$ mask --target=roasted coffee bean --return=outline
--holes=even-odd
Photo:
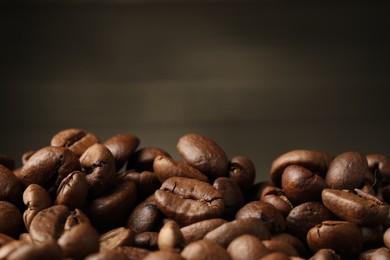
[[[229,222],[223,224],[205,235],[204,239],[212,241],[226,248],[235,238],[244,234],[249,234],[255,236],[261,240],[265,240],[270,238],[271,236],[267,226],[264,222],[257,218],[245,218],[243,219],[239,219]]]
[[[13,171],[15,167],[15,160],[12,158],[6,155],[2,154],[0,154],[0,165],[1,165],[7,168],[11,171]]]
[[[110,138],[103,143],[111,152],[112,153],[116,163],[116,168],[117,170],[121,169],[134,153],[138,146],[140,142],[139,138],[133,135],[127,134],[119,134]]]
[[[150,250],[154,250],[158,249],[158,242],[157,244],[158,236],[159,232],[143,232],[136,235],[135,236],[135,245],[136,247],[145,248]]]
[[[102,251],[106,251],[122,246],[134,246],[135,242],[135,232],[132,230],[127,228],[121,227],[119,227],[111,230],[101,235],[99,239],[100,243],[100,250]]]
[[[8,201],[14,204],[19,205],[21,201],[23,191],[22,188],[22,184],[21,182],[14,174],[10,169],[0,164],[0,200],[3,200]]]
[[[383,241],[387,248],[390,249],[390,228],[387,228],[383,235]]]
[[[362,251],[363,241],[363,236],[358,226],[355,224],[345,221],[325,221],[318,225],[317,225],[308,231],[307,236],[307,242],[310,248],[314,253],[321,249],[327,248],[332,249],[339,255],[343,258],[351,258],[355,257]]]
[[[389,207],[373,196],[356,189],[357,193],[347,190],[324,189],[322,193],[322,198],[324,205],[336,215],[343,220],[349,221],[359,225],[374,226],[383,224],[389,212]]]
[[[76,225],[84,223],[89,223],[89,221],[85,214],[79,210],[71,211],[67,206],[63,205],[57,205],[41,210],[32,220],[30,225],[29,232],[31,237],[34,242],[41,242],[52,239],[56,240],[67,230],[72,228]]]
[[[127,222],[126,227],[131,229],[138,233],[149,231],[154,231],[156,226],[158,222],[162,217],[162,213],[157,207],[154,201],[154,195],[151,195],[150,198],[141,203],[134,208],[131,212],[128,218]]]
[[[298,256],[298,253],[293,246],[288,243],[284,241],[278,240],[263,240],[262,242],[265,247],[271,252],[281,252],[287,255],[292,256]]]
[[[29,151],[28,151],[24,153],[23,154],[21,158],[22,163],[23,165],[26,164],[26,163],[34,153],[36,151],[31,151],[33,150]]]
[[[218,218],[214,219],[209,219],[197,222],[186,226],[181,228],[181,231],[187,243],[202,239],[207,233],[215,229],[223,224],[227,222],[227,221],[221,218]]]
[[[367,160],[365,156],[357,152],[346,152],[339,155],[333,159],[329,166],[325,179],[330,188],[337,189],[351,189],[358,188],[362,183],[365,176],[369,170]]]
[[[88,189],[88,193],[89,197],[95,198],[101,194],[109,189],[115,183],[116,171],[114,158],[112,154],[107,147],[101,144],[96,143],[88,148],[81,156],[80,159],[82,171],[87,174],[86,178]]]
[[[159,251],[155,251],[148,254],[143,260],[184,260],[186,259],[182,257],[179,252],[171,250],[161,250]]]
[[[272,186],[267,186],[269,187],[265,188],[261,196],[260,200],[264,202],[268,203],[274,206],[283,216],[283,217],[287,217],[291,210],[292,210],[293,206],[292,204],[286,196],[282,189]]]
[[[153,172],[153,165],[154,161],[157,156],[163,156],[170,157],[170,155],[164,150],[160,148],[154,147],[145,147],[136,151],[133,156],[131,156],[128,162],[126,169],[130,170],[133,169],[137,171],[138,172],[149,171]]]
[[[201,181],[208,182],[207,176],[198,170],[183,162],[175,162],[172,158],[165,156],[159,155],[154,159],[153,166],[154,171],[158,179],[162,183],[171,177],[183,177],[197,179]]]
[[[0,248],[6,244],[10,242],[15,240],[15,239],[5,234],[1,233],[0,234]]]
[[[330,249],[320,249],[309,259],[312,260],[341,260],[341,258],[334,250]]]
[[[237,184],[232,180],[229,178],[225,177],[221,177],[219,178],[218,178],[214,181],[213,186],[222,196],[225,202],[225,206],[224,215],[227,218],[234,217],[234,216],[239,209],[245,204],[245,199],[241,190]]]
[[[269,253],[269,251],[266,247],[256,236],[250,235],[245,234],[238,237],[233,240],[228,246],[227,250],[233,260],[259,259],[263,256]]]
[[[97,253],[89,255],[86,259],[87,260],[132,260],[143,259],[152,251],[144,249],[133,247],[117,247],[115,248],[110,250]]]
[[[0,201],[0,233],[2,233],[9,236],[16,237],[22,229],[23,227],[23,222],[22,215],[20,211],[16,206],[9,202],[5,201]]]
[[[57,196],[54,204],[62,204],[67,206],[71,209],[82,208],[87,198],[88,190],[86,179],[86,174],[80,171],[76,171],[71,173],[65,178],[62,181],[58,188],[57,192]]]
[[[32,220],[40,211],[49,207],[52,206],[52,202],[49,194],[45,189],[40,186],[36,184],[30,184],[25,190],[23,194],[23,201],[27,208],[24,213],[23,216],[24,224],[28,230]]]
[[[309,170],[304,167],[297,165],[291,165],[286,167],[283,173],[281,181],[282,188],[289,201],[296,205],[298,205],[305,202],[319,200],[321,199],[321,193],[323,189],[328,187],[328,186],[323,178],[313,173]]]
[[[306,235],[309,230],[316,225],[326,220],[329,220],[335,218],[332,214],[322,203],[318,202],[307,202],[293,208],[290,212],[286,219],[288,232],[297,237],[302,241],[306,241]]]
[[[78,259],[84,259],[88,255],[99,251],[99,235],[95,228],[94,228],[88,223],[84,223],[77,225],[66,231],[61,236],[58,240],[58,244],[62,249],[64,257]]]
[[[177,148],[183,160],[193,167],[205,174],[211,179],[215,179],[226,175],[228,170],[228,160],[227,156],[220,146],[210,139],[204,136],[196,134],[188,134],[181,137],[177,144]]]
[[[133,207],[135,203],[137,194],[137,190],[136,186],[134,182],[128,180],[117,184],[112,187],[107,191],[100,196],[88,202],[84,209],[86,213],[89,217],[94,226],[100,229],[104,229],[111,228],[125,220],[125,219]]]
[[[235,156],[229,160],[229,166],[228,177],[237,183],[243,193],[248,193],[254,181],[256,176],[256,172],[255,167],[253,163],[248,157],[244,156]]]
[[[390,253],[388,249],[389,248],[383,247],[379,247],[381,248],[377,248],[364,251],[359,255],[359,260],[383,260],[390,259]]]
[[[371,227],[360,227],[363,237],[363,248],[365,249],[378,247],[384,245],[383,242],[383,228],[382,224],[377,226]]]
[[[62,259],[62,250],[54,240],[49,240],[42,243],[36,244],[24,243],[20,245],[7,255],[6,259],[14,260],[25,259],[37,260],[46,259],[51,259],[55,260],[58,259]],[[0,259],[5,259],[4,257]]]
[[[181,249],[185,246],[185,240],[182,233],[181,232],[179,227],[176,222],[172,221],[167,221],[161,229],[158,236],[158,247],[160,250],[164,250]]]
[[[296,237],[288,233],[278,233],[272,235],[271,240],[283,241],[284,242],[289,244],[290,245],[298,252],[299,256],[306,257],[308,256],[308,252],[304,244]]]
[[[276,186],[279,187],[281,186],[281,179],[284,169],[290,165],[298,165],[306,168],[314,173],[324,176],[327,171],[329,165],[333,158],[333,156],[323,152],[318,151],[306,150],[293,150],[282,155],[277,158],[272,162],[270,175],[271,179]]]
[[[184,248],[181,253],[181,256],[188,260],[209,259],[230,260],[231,258],[227,251],[224,248],[217,244],[211,241],[205,240],[198,240],[191,243]]]
[[[51,142],[51,146],[65,147],[75,153],[78,157],[82,155],[89,147],[96,143],[100,142],[99,138],[94,134],[78,129],[67,129],[59,132],[52,137]]]
[[[8,259],[8,256],[12,254],[14,252],[19,248],[27,244],[29,244],[29,242],[22,240],[14,240],[4,245],[0,248],[0,259]]]
[[[263,260],[292,260],[289,255],[286,254],[282,252],[272,252],[266,255],[261,258]]]
[[[120,181],[127,180],[131,180],[135,183],[137,187],[138,193],[137,197],[139,198],[139,201],[141,201],[153,194],[156,190],[160,188],[161,184],[158,179],[154,172],[145,171],[140,173],[131,171],[127,171],[127,172],[122,173],[117,176],[117,180]]]
[[[178,223],[188,225],[203,220],[222,216],[224,209],[224,201],[221,194],[209,184],[195,179],[180,177],[172,177],[164,182],[159,190],[155,191],[155,201],[158,208],[167,216],[178,222]]]
[[[390,158],[384,155],[380,154],[368,154],[370,155],[366,155],[367,163],[368,161],[368,166],[375,178],[382,180],[383,180],[387,183],[390,179]]]
[[[48,146],[50,147],[45,147],[35,152],[22,168],[19,175],[17,177],[27,186],[31,184],[37,184],[48,190],[51,188],[57,189],[63,179],[70,173],[74,171],[80,170],[80,163],[78,157],[70,150],[66,148]]]
[[[263,221],[271,232],[280,232],[286,230],[286,221],[280,212],[271,204],[259,201],[254,201],[249,203],[244,206],[238,211],[236,215],[236,219],[249,218],[257,218]]]

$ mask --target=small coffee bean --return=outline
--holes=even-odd
[[[86,174],[80,171],[76,171],[71,173],[65,178],[62,181],[58,188],[57,192],[57,196],[54,204],[62,204],[67,206],[71,209],[82,208],[87,198],[88,190],[86,179]]]
[[[137,233],[140,233],[148,231],[154,231],[157,224],[162,217],[162,213],[161,212],[156,205],[154,201],[154,195],[151,195],[148,199],[136,206],[131,212],[128,218],[126,226],[127,228],[131,228],[133,230]]]
[[[19,248],[25,245],[28,245],[29,243],[28,241],[20,240],[14,240],[7,243],[0,248],[0,259],[8,259],[9,256]]]
[[[256,176],[256,172],[255,167],[253,163],[248,157],[244,156],[235,156],[229,160],[229,166],[228,177],[237,183],[243,193],[248,193],[254,181]]]
[[[15,240],[15,239],[5,234],[1,233],[0,234],[0,248],[6,244],[10,242]]]
[[[227,249],[228,253],[229,253],[233,260],[259,259],[263,256],[269,253],[269,251],[265,245],[256,237],[252,235],[245,234],[238,237],[233,240],[229,245]]]
[[[16,237],[22,229],[23,227],[23,222],[22,215],[20,211],[16,206],[9,202],[5,201],[0,201],[0,233],[13,237]]]
[[[139,138],[133,135],[127,134],[119,134],[110,138],[103,143],[111,152],[112,153],[116,163],[116,167],[117,171],[121,169],[134,153],[140,142]]]
[[[207,259],[232,260],[231,259],[231,258],[227,251],[222,247],[216,243],[206,240],[198,240],[191,243],[184,248],[181,253],[181,256],[188,260]]]
[[[384,155],[380,154],[368,154],[370,155],[366,155],[367,163],[368,161],[368,166],[371,171],[374,175],[375,178],[382,179],[386,182],[390,180],[390,158]]]
[[[23,216],[24,224],[28,230],[32,220],[40,211],[49,207],[52,206],[52,202],[49,194],[45,189],[40,186],[36,184],[30,184],[25,190],[23,194],[23,201],[27,208],[24,213]]]
[[[67,129],[59,132],[52,137],[51,142],[51,146],[65,147],[73,152],[79,157],[91,146],[96,143],[100,142],[99,138],[94,134],[78,129]]]
[[[229,178],[225,177],[222,177],[218,178],[214,181],[213,186],[222,196],[225,202],[225,206],[224,215],[227,218],[234,217],[234,216],[239,209],[245,204],[245,199],[243,194],[241,190],[237,184],[232,180]]]
[[[181,231],[187,243],[202,239],[207,233],[215,229],[225,223],[227,223],[227,221],[221,218],[217,218],[213,219],[209,219],[197,222],[186,226],[181,228]]]
[[[179,153],[185,162],[207,175],[210,179],[214,179],[225,176],[228,170],[228,160],[227,156],[220,146],[210,139],[204,136],[196,134],[188,134],[181,137],[177,144],[177,148]]]
[[[8,201],[14,204],[19,205],[21,201],[23,191],[22,188],[22,184],[21,182],[14,174],[10,169],[0,164],[0,200],[3,200]]]
[[[128,162],[126,169],[129,170],[133,169],[137,171],[138,172],[148,171],[153,172],[153,165],[154,161],[157,156],[163,156],[170,157],[170,155],[164,150],[160,148],[154,147],[145,147],[136,151],[133,156],[131,156]]]
[[[263,260],[292,260],[290,256],[282,252],[272,252],[266,255],[261,258]]]
[[[119,227],[111,230],[101,235],[99,239],[100,243],[100,251],[107,251],[118,247],[125,246],[134,246],[135,242],[135,232],[132,230],[127,228],[121,227]]]
[[[266,188],[270,186],[273,186],[271,182],[269,181],[262,181],[257,183],[256,183],[249,188],[247,192],[244,192],[247,203],[248,202],[260,200],[261,196],[261,195]]]
[[[182,233],[181,232],[179,227],[176,222],[172,221],[167,221],[161,229],[158,236],[158,247],[160,250],[164,250],[181,249],[185,246],[185,240]]]

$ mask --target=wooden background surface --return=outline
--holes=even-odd
[[[0,152],[18,159],[24,151],[37,149],[48,144],[55,133],[65,128],[80,128],[96,133],[103,140],[117,133],[131,133],[141,138],[141,147],[156,146],[166,150],[177,159],[176,142],[182,135],[193,132],[205,135],[216,141],[231,156],[241,154],[249,156],[255,163],[259,180],[267,179],[271,161],[281,154],[294,149],[316,149],[335,154],[352,150],[364,153],[382,153],[390,155],[390,77],[389,4],[384,1],[148,1],[107,1],[59,2],[55,3],[41,1],[33,4],[0,4],[1,53]]]

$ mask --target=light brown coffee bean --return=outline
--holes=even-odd
[[[55,202],[56,205],[62,204],[68,206],[70,209],[81,208],[83,207],[86,200],[87,199],[88,189],[86,178],[86,174],[79,171],[71,172],[67,177],[63,179],[57,190],[57,194]]]
[[[179,227],[176,222],[172,221],[167,221],[161,229],[158,236],[158,246],[159,250],[165,250],[180,249],[184,248],[184,247],[186,243],[182,233],[181,232]]]
[[[116,167],[117,171],[121,169],[134,153],[138,146],[140,142],[139,138],[133,135],[127,134],[120,134],[113,136],[107,140],[103,143],[111,152],[112,153],[116,163]]]
[[[5,201],[0,201],[0,233],[2,233],[6,235],[14,237],[18,236],[23,227],[23,222],[22,215],[20,211],[16,206],[9,202]]]
[[[111,230],[101,235],[99,239],[100,243],[100,251],[108,251],[118,247],[129,246],[134,246],[135,242],[135,232],[132,230],[127,228],[121,227],[119,227]]]
[[[227,251],[222,247],[216,243],[206,240],[198,240],[191,243],[184,248],[181,253],[181,256],[188,260],[207,259],[232,260],[231,259],[231,258]]]
[[[229,245],[227,249],[228,253],[229,253],[233,260],[259,259],[270,252],[264,244],[256,236],[244,234],[234,239]]]
[[[160,251],[155,251],[148,254],[143,260],[184,260],[186,259],[182,257],[178,251],[168,250],[158,250]]]
[[[40,211],[49,207],[52,206],[52,202],[49,194],[45,189],[40,186],[36,184],[30,184],[25,190],[23,194],[23,201],[27,208],[24,213],[23,216],[24,224],[28,230],[32,220]]]
[[[126,228],[130,228],[136,232],[136,233],[140,233],[148,231],[154,231],[158,223],[162,219],[162,214],[156,205],[154,201],[154,195],[151,195],[148,199],[142,202],[133,209],[130,214],[127,221]]]

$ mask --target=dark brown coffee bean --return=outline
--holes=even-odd
[[[187,226],[181,228],[181,231],[187,243],[202,239],[207,233],[215,229],[228,221],[225,220],[220,218],[215,218],[217,219],[209,219],[197,222]]]
[[[99,234],[91,225],[87,223],[83,223],[75,226],[61,235],[58,240],[58,244],[62,249],[64,257],[78,259],[84,259],[88,255],[99,251]]]
[[[160,148],[154,147],[145,147],[136,151],[133,156],[131,156],[130,160],[129,160],[126,168],[129,170],[133,169],[137,171],[138,172],[149,171],[153,172],[153,165],[154,161],[157,156],[162,156],[171,157],[166,151]]]
[[[101,235],[99,241],[100,239],[100,251],[107,251],[118,247],[125,246],[134,246],[135,242],[135,232],[132,230],[127,228],[121,227],[120,227],[109,231]]]
[[[24,224],[28,230],[32,220],[40,211],[49,207],[53,205],[52,204],[51,199],[49,194],[45,189],[40,186],[36,184],[30,184],[25,190],[23,194],[23,201],[27,208],[24,213],[23,216]]]
[[[157,239],[158,241],[158,232],[143,232],[136,235],[135,236],[135,245],[136,247],[145,248],[151,250],[157,250],[158,248]]]
[[[65,147],[75,153],[78,157],[82,155],[89,147],[96,143],[100,142],[99,138],[94,134],[78,129],[67,129],[59,132],[51,138],[51,146]]]
[[[280,187],[281,183],[281,179],[284,169],[290,165],[299,165],[306,168],[315,173],[324,177],[329,165],[333,158],[333,156],[323,152],[318,151],[306,150],[293,150],[282,155],[277,158],[272,162],[270,175],[271,179],[276,186]]]
[[[363,248],[365,249],[372,248],[376,248],[384,245],[383,242],[383,228],[382,224],[377,226],[371,227],[360,227],[363,237]]]
[[[359,260],[383,260],[390,259],[390,254],[389,250],[385,247],[379,247],[381,248],[370,249],[362,252],[359,256]]]
[[[265,188],[260,199],[262,201],[268,203],[272,205],[286,218],[294,206],[292,204],[286,196],[282,189],[276,187],[268,186],[269,187]]]
[[[51,188],[57,189],[63,179],[70,173],[74,171],[80,170],[80,164],[77,156],[73,152],[66,148],[60,147],[45,147],[35,152],[21,170],[20,175],[16,176],[27,186],[30,184],[37,184],[48,190]]]
[[[370,154],[366,156],[366,157],[368,164],[368,166],[371,171],[374,175],[375,178],[384,179],[387,181],[390,179],[390,158],[384,155],[380,154]]]
[[[9,202],[5,201],[0,201],[0,233],[14,237],[16,237],[22,230],[23,226],[23,222],[22,215],[20,211],[16,206]]]
[[[128,218],[127,222],[126,227],[131,229],[138,233],[155,230],[155,228],[158,222],[162,217],[162,213],[160,211],[157,207],[154,201],[154,195],[151,195],[151,199],[146,200],[135,207],[131,212]]]
[[[22,184],[21,182],[14,174],[10,169],[0,164],[0,200],[5,200],[17,205],[19,205],[22,200]]]
[[[271,252],[281,252],[289,256],[298,256],[298,253],[293,246],[288,243],[284,241],[278,240],[263,240],[262,242],[265,247]]]
[[[135,203],[137,194],[137,189],[135,183],[131,181],[125,181],[115,185],[110,189],[104,193],[100,196],[88,202],[84,208],[86,213],[96,228],[100,229],[113,228],[118,222],[120,223],[125,220],[126,217],[129,213],[133,207]]]
[[[267,226],[264,222],[257,218],[245,218],[243,219],[239,219],[229,222],[223,224],[205,235],[204,239],[212,241],[226,248],[235,238],[244,234],[249,234],[255,236],[261,240],[265,240],[270,238],[271,236]]]
[[[116,247],[114,249],[89,255],[86,259],[87,260],[134,260],[143,259],[152,251],[145,249],[133,247]]]
[[[306,235],[309,230],[316,225],[321,223],[326,220],[333,219],[334,217],[330,211],[320,202],[307,202],[293,208],[289,214],[286,219],[288,230],[288,232],[297,237],[302,241],[306,241]]]
[[[227,156],[220,146],[219,146],[213,141],[207,137],[196,134],[188,134],[181,137],[177,144],[177,148],[183,160],[193,167],[205,174],[211,179],[215,179],[226,175],[228,170],[228,160]]]
[[[51,207],[41,210],[33,219],[30,225],[29,232],[31,237],[34,242],[41,242],[52,239],[56,240],[67,230],[72,228],[76,225],[84,223],[89,223],[88,218],[80,210],[72,211],[65,205],[56,205]]]
[[[137,188],[139,201],[141,201],[153,194],[156,190],[160,188],[161,184],[158,179],[154,172],[145,171],[140,173],[136,172],[128,171],[118,175],[117,179],[120,181],[127,180],[131,180],[136,184]]]
[[[236,215],[236,219],[249,218],[257,218],[263,221],[271,232],[280,232],[285,230],[287,225],[286,221],[280,212],[272,205],[264,202],[258,201],[254,201],[249,203],[244,206],[238,211]]]
[[[322,198],[324,205],[336,215],[343,220],[349,221],[359,225],[374,226],[383,224],[389,212],[389,207],[379,200],[373,196],[368,194],[361,191],[357,194],[351,191],[347,190],[324,189],[322,193]],[[354,190],[358,191],[357,189]]]
[[[191,243],[185,247],[181,253],[181,256],[188,260],[208,259],[231,260],[231,258],[227,251],[222,247],[219,245],[211,241],[205,240],[199,240]]]
[[[243,193],[248,193],[254,181],[256,176],[256,172],[255,167],[253,163],[248,157],[244,156],[236,156],[232,158],[231,158],[229,162],[229,166],[228,177],[237,183]]]
[[[15,168],[15,160],[12,158],[6,155],[2,154],[0,154],[0,165],[1,165],[7,168],[11,171],[13,171]]]
[[[289,201],[296,205],[298,205],[305,202],[319,200],[321,199],[321,193],[323,189],[328,187],[324,179],[317,175],[313,173],[309,170],[304,167],[297,165],[291,165],[286,167],[283,173],[281,182],[282,188]]]
[[[259,259],[263,256],[269,253],[269,251],[266,247],[257,237],[250,235],[244,234],[234,239],[228,246],[227,250],[233,260]]]
[[[309,230],[307,234],[307,242],[312,252],[316,252],[321,249],[327,248],[332,249],[343,258],[351,258],[355,257],[362,251],[363,241],[363,237],[361,232],[358,226],[352,223],[345,221],[325,221],[320,224],[316,226]]]
[[[19,246],[11,253],[7,257],[6,259],[16,260],[25,259],[37,260],[46,259],[50,259],[57,260],[62,259],[62,253],[61,249],[58,245],[54,240],[49,240],[39,244],[34,244],[26,243]]]
[[[272,235],[271,240],[283,241],[284,242],[289,244],[290,245],[298,252],[299,256],[303,257],[307,257],[308,256],[308,252],[304,244],[296,237],[288,233],[278,233]]]
[[[208,177],[198,170],[183,162],[176,162],[170,157],[158,155],[155,159],[153,163],[153,168],[155,173],[157,177],[161,183],[170,178],[171,177],[181,177],[192,178],[197,179],[201,181],[208,182]]]
[[[164,182],[159,190],[155,191],[155,201],[158,208],[167,216],[178,222],[178,223],[188,225],[203,220],[222,216],[224,209],[224,201],[221,194],[209,184],[195,179],[180,177],[172,177]]]
[[[234,216],[238,210],[239,209],[245,204],[245,199],[241,190],[237,184],[232,180],[229,178],[225,177],[222,177],[218,178],[214,181],[213,186],[222,196],[225,202],[225,206],[224,215],[227,218],[234,217]]]
[[[133,135],[127,134],[119,134],[110,138],[103,143],[111,152],[112,153],[116,163],[116,168],[117,170],[121,169],[134,153],[138,146],[140,142],[139,138]]]
[[[88,187],[88,195],[93,198],[98,196],[109,189],[115,183],[116,171],[114,157],[106,146],[96,143],[88,148],[81,156],[80,159],[82,171],[87,174],[86,179]]]
[[[362,183],[365,176],[369,170],[367,160],[365,156],[357,152],[346,152],[339,155],[333,159],[329,166],[325,179],[330,188],[337,189],[351,189],[358,188]]]
[[[1,233],[0,234],[0,248],[6,244],[10,242],[15,240],[15,239],[5,234]]]
[[[184,248],[184,247],[186,243],[182,233],[181,232],[179,227],[176,222],[172,221],[167,221],[161,229],[158,236],[158,246],[159,250],[167,250],[180,249]]]
[[[341,260],[341,258],[334,250],[330,249],[320,249],[309,259],[312,260]]]
[[[71,209],[82,208],[87,198],[88,188],[86,180],[86,174],[79,171],[71,172],[67,177],[63,179],[57,190],[57,196],[54,204],[62,204],[67,206]]]

